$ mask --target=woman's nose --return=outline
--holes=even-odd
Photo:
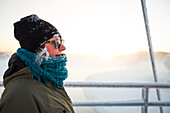
[[[59,50],[59,51],[63,51],[67,48],[62,44],[61,44]]]

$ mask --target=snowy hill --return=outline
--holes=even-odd
[[[11,53],[9,52],[4,52],[0,51],[0,58],[6,58],[11,56]]]

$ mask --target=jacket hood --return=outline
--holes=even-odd
[[[5,88],[6,88],[6,87],[8,84],[9,83],[12,81],[13,81],[20,78],[31,78],[32,80],[32,72],[30,71],[29,73],[28,68],[29,67],[24,67],[26,68],[23,68],[9,76],[4,79],[3,84]]]
[[[8,63],[8,68],[5,72],[3,76],[3,80],[4,79],[8,77],[14,73],[20,70],[25,67],[27,67],[19,58],[16,54],[15,52],[11,57]]]

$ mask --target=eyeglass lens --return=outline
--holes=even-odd
[[[60,48],[61,40],[58,39],[54,41],[55,45],[55,48],[58,49]]]

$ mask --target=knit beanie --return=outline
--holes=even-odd
[[[55,35],[57,34],[61,37],[60,33],[58,31],[53,25],[46,21],[39,18],[37,15],[33,14],[31,15],[30,15],[20,19],[20,21],[18,21],[15,23],[14,24],[14,34],[15,38],[19,41],[21,48],[23,48],[27,50],[35,53],[37,49],[45,43],[45,41],[46,41],[51,38]]]

